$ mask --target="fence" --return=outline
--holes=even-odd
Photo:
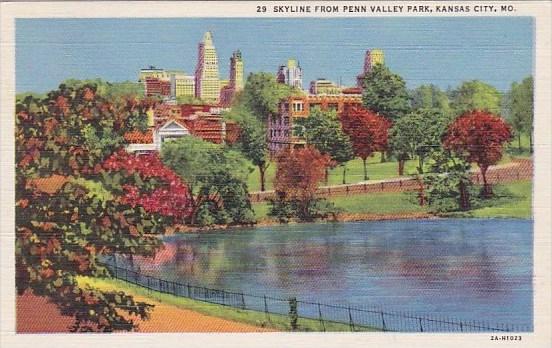
[[[422,316],[404,312],[397,312],[374,308],[363,308],[304,301],[293,298],[287,299],[268,296],[262,296],[205,287],[162,279],[148,275],[126,268],[119,267],[112,264],[104,264],[110,271],[114,277],[151,290],[243,310],[255,311],[263,315],[265,319],[269,323],[276,319],[285,318],[289,324],[292,320],[292,313],[297,315],[298,321],[298,330],[302,329],[301,319],[311,321],[309,326],[312,330],[325,331],[333,331],[346,329],[354,332],[372,330],[403,332],[527,332],[531,331],[528,326],[518,325],[491,324],[483,321],[466,321],[434,316]]]
[[[384,192],[402,192],[420,190],[420,184],[417,179],[411,178],[392,179],[376,182],[320,187],[317,192],[318,197],[325,197],[349,195]],[[532,165],[530,160],[517,160],[510,166],[493,168],[489,169],[486,176],[489,184],[494,184],[503,183],[532,178]],[[263,192],[253,192],[249,194],[252,203],[256,203],[271,199],[274,195],[274,191],[267,191]],[[473,183],[478,185],[483,184],[482,175],[478,172],[473,172],[471,176]]]

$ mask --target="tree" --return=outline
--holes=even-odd
[[[111,103],[96,93],[95,86],[88,85],[74,89],[62,84],[58,90],[50,92],[44,100],[32,98],[16,104],[16,284],[18,292],[32,291],[36,295],[45,296],[58,305],[63,315],[72,316],[76,319],[71,331],[109,331],[134,329],[133,321],[124,317],[124,313],[134,314],[146,319],[151,305],[136,300],[122,292],[104,291],[80,285],[76,276],[103,276],[111,273],[100,262],[115,254],[153,256],[160,245],[157,235],[187,211],[187,188],[176,176],[153,159],[146,164],[130,155],[119,167],[115,166],[123,135],[134,118],[143,116],[137,106],[124,103]],[[139,199],[135,200],[128,195],[136,192]],[[180,202],[176,211],[173,202]],[[132,163],[139,165],[130,169]]]
[[[431,152],[428,167],[429,174],[423,176],[424,189],[421,193],[420,201],[422,204],[426,201],[432,211],[439,212],[446,212],[459,210],[464,211],[469,210],[471,206],[470,195],[470,188],[472,184],[469,171],[470,164],[459,157],[454,156],[450,151],[443,151],[441,148]]]
[[[503,147],[511,138],[511,127],[500,117],[488,112],[476,110],[464,114],[460,116],[449,126],[443,141],[444,148],[455,152],[458,156],[464,158],[469,164],[474,162],[479,166],[483,179],[484,185],[481,193],[483,197],[487,197],[492,194],[492,190],[487,181],[486,174],[489,166],[497,163],[502,158]]]
[[[450,104],[449,98],[446,92],[440,90],[439,87],[432,84],[428,85],[422,85],[410,91],[410,97],[411,101],[412,109],[416,110],[421,109],[436,109],[443,115],[447,117],[452,114],[452,110]]]
[[[471,80],[463,83],[456,89],[451,92],[452,107],[456,115],[460,115],[472,110],[481,110],[496,114],[500,113],[501,107],[501,96],[499,91],[494,87],[481,81],[475,80]]]
[[[251,170],[240,153],[192,136],[188,136],[163,144],[161,151],[162,162],[174,170],[181,178],[187,182],[193,195],[191,199],[192,210],[188,222],[193,225],[199,223],[211,222],[224,223],[248,223],[252,222],[251,208],[247,192],[246,179]],[[218,211],[217,216],[211,216],[207,219],[198,221],[198,217],[208,214]],[[241,208],[245,211],[229,213],[232,218],[228,219],[224,216],[230,211]],[[240,221],[239,216],[248,218]]]
[[[366,159],[371,156],[374,152],[387,150],[388,142],[388,131],[392,123],[385,118],[363,108],[357,107],[348,107],[341,116],[340,119],[344,133],[348,135],[352,143],[354,154],[363,159],[364,171],[364,180],[368,180],[366,164]]]
[[[410,110],[410,101],[405,82],[399,75],[392,72],[384,65],[378,64],[366,75],[364,80],[363,105],[368,109],[392,121],[394,121],[408,113]]]
[[[530,143],[530,152],[532,152],[533,146],[532,136],[533,126],[533,112],[534,108],[533,99],[533,78],[531,76],[526,78],[520,83],[513,83],[509,92],[506,97],[508,100],[508,106],[509,120],[516,132],[518,140],[518,147],[521,151],[521,135],[524,133],[529,135]]]
[[[343,131],[335,111],[329,111],[325,112],[320,110],[320,108],[316,108],[310,112],[309,117],[298,121],[299,125],[303,126],[305,130],[304,135],[308,144],[313,145],[321,154],[330,156],[331,162],[329,168],[334,168],[338,165],[343,166],[343,184],[346,184],[345,179],[346,169],[345,164],[354,158],[354,154],[351,142],[349,138]],[[326,168],[325,177],[327,183],[328,171]]]
[[[281,204],[273,204],[277,211],[288,204],[291,206],[292,214],[296,214],[303,219],[309,219],[313,217],[312,209],[313,205],[316,201],[316,192],[319,184],[324,178],[325,169],[331,162],[329,155],[322,155],[317,149],[312,146],[308,146],[304,148],[282,150],[277,157],[277,166],[274,187],[276,194],[276,202]],[[278,215],[282,212],[276,212]]]
[[[403,175],[404,165],[405,160],[418,156],[418,172],[423,174],[424,161],[431,151],[441,146],[441,139],[446,129],[449,120],[436,109],[418,109],[410,113],[395,122],[389,132],[390,142],[390,147],[397,157],[399,162],[399,175]]]

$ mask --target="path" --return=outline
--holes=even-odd
[[[150,319],[143,321],[138,318],[133,318],[138,325],[138,332],[209,332],[261,332],[270,330],[206,315],[159,302],[151,299],[138,296],[133,296],[136,300],[145,302],[155,305],[151,313]],[[46,298],[26,293],[21,296],[17,296],[17,333],[42,333],[69,332],[68,327],[74,323],[72,318],[61,315],[56,305],[48,302]]]

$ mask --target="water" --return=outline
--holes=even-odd
[[[179,235],[164,238],[165,249],[152,260],[139,259],[135,263],[145,273],[166,279],[226,290],[285,298],[294,296],[300,300],[356,306],[374,306],[390,311],[405,311],[416,314],[521,325],[532,327],[532,286],[533,242],[532,221],[509,219],[444,219],[440,220],[413,220],[277,226],[208,233]]]

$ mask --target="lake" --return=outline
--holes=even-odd
[[[527,326],[532,330],[532,306],[533,224],[531,220],[506,219],[436,219],[432,220],[418,220],[284,225],[194,234],[183,234],[164,238],[165,249],[153,259],[139,259],[134,262],[145,273],[165,279],[232,291],[285,298],[294,297],[300,300],[365,307],[466,320],[474,320]]]

